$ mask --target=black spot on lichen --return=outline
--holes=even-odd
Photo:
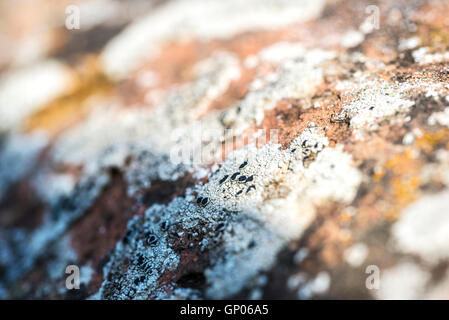
[[[231,180],[235,180],[238,175],[240,175],[240,172],[236,172],[231,176]]]
[[[225,175],[219,182],[219,184],[223,184],[221,183],[225,182],[229,175]]]
[[[163,221],[160,226],[162,228],[160,229],[164,231],[168,230],[169,224],[167,221]]]
[[[151,246],[156,246],[158,242],[158,240],[156,236],[151,234],[147,236],[147,244],[149,244]]]
[[[218,223],[215,229],[216,232],[219,232],[224,230],[226,226],[227,225],[223,222],[219,222],[221,223]]]
[[[250,188],[249,186],[246,192],[247,193],[251,191],[253,188],[255,191],[256,187],[255,185],[251,185]]]

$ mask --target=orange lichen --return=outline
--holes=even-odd
[[[374,182],[378,182],[385,176],[386,172],[384,168],[382,167],[383,168],[378,168],[380,169],[375,171],[373,176],[372,177],[372,178]]]
[[[347,210],[343,210],[340,215],[340,222],[343,223],[350,223],[352,219],[354,214],[351,211]]]
[[[449,40],[449,25],[447,21],[447,12],[449,9],[449,4],[444,1],[440,2],[436,2],[431,4],[425,4],[419,11],[414,18],[419,22],[418,27],[418,33],[422,39],[424,45],[434,47],[440,45],[444,47],[446,46]]]
[[[348,221],[343,222],[341,219],[344,211],[341,204],[333,202],[317,208],[317,218],[313,226],[311,226],[306,236],[301,242],[301,247],[306,247],[314,258],[315,262],[319,261],[329,266],[336,266],[341,263],[344,249],[351,243],[353,236],[351,232],[342,225],[348,225]],[[310,267],[313,269],[313,264],[310,266],[306,260],[305,264],[301,264],[301,267],[307,269]]]
[[[386,220],[393,221],[398,219],[402,210],[411,203],[419,198],[423,182],[420,177],[420,172],[428,156],[432,156],[437,148],[448,148],[449,136],[449,130],[444,128],[434,132],[422,131],[422,135],[416,138],[414,144],[408,147],[391,145],[385,140],[378,137],[376,139],[372,138],[370,142],[360,142],[349,148],[357,160],[373,161],[373,152],[377,151],[375,164],[370,165],[367,173],[371,180],[363,187],[365,191],[356,201],[357,215],[355,220],[360,229],[364,227],[370,228]]]
[[[83,119],[91,110],[94,104],[89,102],[96,98],[103,98],[112,93],[113,85],[111,80],[101,72],[96,57],[87,57],[83,64],[74,72],[74,80],[71,90],[67,93],[52,101],[28,117],[23,124],[25,131],[29,132],[42,130],[54,136],[69,128]]]
[[[417,139],[416,142],[417,146],[425,153],[429,153],[433,152],[436,146],[442,144],[446,144],[446,149],[447,147],[447,143],[449,143],[449,130],[444,128],[433,133],[429,132],[424,132],[422,136]]]
[[[387,195],[391,200],[384,213],[385,218],[389,220],[396,220],[399,216],[400,211],[407,205],[416,199],[419,192],[420,180],[418,174],[420,168],[422,164],[419,158],[414,154],[413,150],[409,148],[402,153],[394,156],[385,163],[385,167],[389,174],[392,176],[388,183],[388,187],[386,191]]]

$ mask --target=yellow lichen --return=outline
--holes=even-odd
[[[434,133],[428,132],[424,132],[422,136],[416,140],[416,144],[419,148],[421,150],[426,153],[430,153],[434,150],[437,145],[441,144],[445,144],[445,145],[447,149],[447,145],[449,142],[449,130],[445,128],[443,128]]]
[[[93,104],[88,102],[98,98],[100,99],[105,97],[113,91],[113,82],[101,71],[96,57],[90,55],[74,72],[74,78],[72,87],[69,92],[55,99],[32,114],[24,121],[23,126],[26,132],[30,132],[38,130],[42,130],[48,133],[52,136],[56,135],[66,129],[77,123],[81,120],[91,111]]]
[[[390,182],[390,190],[393,200],[391,204],[385,213],[385,217],[390,220],[396,220],[399,216],[400,211],[406,206],[416,199],[419,192],[420,181],[419,176],[419,170],[422,164],[419,157],[415,156],[415,151],[411,148],[409,148],[402,153],[393,157],[393,158],[386,162],[385,167],[389,170],[392,175]]]

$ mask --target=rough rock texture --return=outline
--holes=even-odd
[[[274,299],[355,298],[364,299],[419,298],[449,299],[449,28],[449,1],[279,0],[216,0],[124,1],[104,0],[62,1],[16,1],[14,8],[1,2],[0,103],[0,298],[90,299],[202,299],[215,298]],[[75,3],[81,8],[81,30],[67,30],[64,26],[66,5]],[[80,267],[80,290],[65,289],[67,265]],[[378,284],[371,282],[372,270],[379,270]]]

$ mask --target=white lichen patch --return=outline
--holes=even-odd
[[[349,248],[345,250],[344,254],[344,258],[347,263],[351,266],[353,267],[357,267],[361,266],[367,257],[368,256],[369,250],[366,244],[362,243],[356,243]]]
[[[418,49],[413,51],[412,54],[413,57],[416,62],[422,65],[426,64],[435,63],[441,62],[449,60],[449,52],[439,53],[432,53],[428,52],[430,51],[428,47],[422,47]]]
[[[417,47],[421,44],[421,41],[419,37],[410,37],[412,38],[402,39],[399,42],[398,48],[400,51],[409,50],[413,49]]]
[[[447,188],[449,188],[449,150],[444,149],[440,149],[435,152],[435,156],[436,162],[426,164],[420,171],[420,179],[422,182],[422,184],[429,184],[437,182],[443,184]]]
[[[26,116],[35,111],[44,104],[63,93],[69,88],[72,78],[69,69],[59,62],[49,60],[37,64],[31,67],[5,74],[0,80],[0,114],[1,118],[0,125],[0,132],[16,128],[20,125],[20,123]]]
[[[380,121],[387,119],[392,119],[399,115],[405,115],[416,102],[404,98],[404,93],[405,89],[385,82],[377,80],[373,82],[368,82],[364,84],[364,88],[358,93],[356,99],[348,105],[345,105],[340,116],[342,118],[350,118],[351,127],[358,130],[364,129],[369,130],[376,130]]]
[[[315,161],[311,163],[305,175],[312,183],[308,193],[315,203],[321,204],[321,200],[330,198],[336,201],[349,202],[353,200],[356,194],[357,189],[361,181],[362,177],[361,173],[353,166],[351,156],[343,151],[343,146],[337,146],[335,149],[329,148],[324,149],[317,157]]]
[[[401,300],[410,300],[423,298],[424,290],[431,276],[431,274],[412,262],[404,262],[394,267],[381,272],[380,281],[381,281],[379,290],[373,290],[377,299],[386,300],[398,299]]]
[[[261,52],[261,56],[273,62],[278,61],[272,57],[274,52],[288,48],[286,55],[295,56],[295,59],[288,59],[280,63],[276,71],[256,80],[255,79],[257,89],[251,90],[235,107],[226,111],[223,117],[225,125],[233,129],[237,135],[244,131],[251,124],[260,125],[264,119],[265,111],[272,110],[281,99],[295,98],[299,99],[308,97],[314,94],[317,87],[323,82],[325,71],[322,66],[322,64],[336,57],[336,53],[332,51],[316,50],[308,50],[302,51],[294,44],[289,44],[281,43],[267,48]]]
[[[363,33],[355,30],[351,30],[344,34],[341,41],[342,46],[347,48],[351,48],[355,47],[359,45],[363,42],[365,37]]]
[[[265,227],[284,241],[263,243],[265,247],[272,245],[272,249],[285,243],[285,239],[297,239],[314,218],[316,206],[323,204],[323,201],[351,201],[354,196],[360,182],[360,175],[357,170],[351,167],[350,158],[346,158],[340,154],[338,150],[326,148],[318,154],[317,160],[311,164],[309,168],[304,168],[288,152],[283,152],[287,158],[291,157],[290,166],[274,165],[281,162],[277,157],[273,157],[272,177],[268,174],[262,177],[258,176],[256,180],[261,180],[252,199],[246,199],[245,204],[253,200],[253,208],[248,208],[243,211],[251,213],[263,221]],[[257,261],[249,257],[247,250],[243,250],[238,256],[238,262],[221,263],[206,274],[212,285],[208,292],[214,296],[223,297],[239,291],[236,287],[228,285],[236,278],[231,269],[238,265],[244,270],[254,270]],[[341,168],[345,172],[352,172],[343,184],[334,183],[335,179],[340,179],[338,172]],[[274,182],[281,191],[285,188],[284,194],[276,194],[277,197],[270,196],[270,185]],[[269,265],[274,257],[271,252],[265,251],[263,257],[265,262]],[[256,239],[253,234],[246,233],[244,239]],[[259,260],[260,269],[264,269],[269,266]],[[257,204],[257,196],[265,198],[262,203]],[[322,189],[327,191],[319,195],[316,191]],[[333,160],[337,160],[341,167],[336,166]],[[232,204],[239,202],[231,199]],[[239,241],[246,243],[241,237]],[[229,275],[223,279],[223,274]],[[248,167],[251,162],[248,158]],[[255,212],[254,207],[259,208]],[[259,191],[263,187],[263,192]],[[301,161],[304,157],[300,156]]]
[[[193,67],[193,73],[197,76],[196,87],[198,87],[191,91],[194,93],[199,92],[200,101],[194,105],[193,117],[197,117],[206,112],[209,105],[213,100],[221,96],[228,88],[231,82],[241,77],[239,62],[238,58],[234,55],[226,52],[220,52],[200,62]]]
[[[159,53],[162,45],[172,40],[197,38],[202,39],[227,38],[240,33],[255,30],[276,29],[294,23],[298,23],[317,16],[324,6],[324,1],[320,0],[309,1],[305,0],[289,1],[254,0],[244,1],[237,0],[225,1],[178,0],[167,2],[146,16],[136,21],[110,42],[103,53],[102,58],[106,72],[111,75],[121,77],[137,67],[146,59]]]
[[[229,155],[229,160],[223,163],[219,171],[214,173],[207,184],[197,190],[200,197],[206,197],[218,205],[237,211],[258,209],[261,213],[259,217],[265,216],[270,225],[289,238],[291,225],[295,225],[294,229],[300,232],[298,225],[305,224],[298,222],[309,216],[305,214],[297,216],[291,213],[302,210],[295,204],[301,192],[313,192],[313,185],[322,182],[314,180],[304,180],[316,172],[323,172],[324,167],[310,165],[309,169],[305,169],[303,162],[322,151],[328,143],[322,132],[322,128],[312,128],[306,130],[296,139],[292,142],[289,151],[280,151],[280,145],[269,144],[258,150],[252,145]],[[310,189],[304,190],[305,185],[310,185]],[[292,224],[286,223],[289,219],[293,219]],[[306,212],[309,206],[304,204]],[[273,185],[276,185],[278,190],[274,190]]]
[[[288,279],[287,282],[287,286],[291,291],[296,290],[299,286],[307,281],[307,275],[303,272],[299,272],[299,273],[291,275]]]
[[[43,170],[37,173],[33,178],[32,183],[34,189],[40,198],[46,203],[50,205],[55,205],[60,198],[69,196],[73,191],[75,187],[76,183],[76,178],[69,174],[59,174],[51,172],[46,172]]]
[[[393,225],[392,232],[394,242],[400,250],[406,253],[417,254],[429,263],[436,264],[438,261],[449,258],[449,191],[444,191],[437,194],[425,196],[411,205],[402,212],[401,219]]]
[[[305,55],[306,51],[305,47],[300,43],[296,42],[279,42],[262,50],[259,54],[259,60],[262,61],[269,62],[275,64],[279,64],[284,61],[303,57]]]
[[[440,125],[445,126],[449,128],[449,107],[446,107],[443,111],[434,113],[429,117],[428,122],[429,125],[433,125],[437,123]]]
[[[257,282],[259,272],[267,270],[275,263],[277,252],[281,249],[284,244],[282,238],[266,229],[262,223],[251,216],[247,217],[243,214],[241,216],[231,220],[228,228],[223,235],[222,241],[225,243],[218,249],[217,249],[211,257],[213,265],[205,271],[208,286],[206,290],[207,296],[218,299],[229,297],[237,293],[246,286],[252,286],[251,284]]]
[[[299,284],[301,284],[300,288],[297,291],[297,295],[298,299],[311,299],[314,295],[318,295],[323,294],[328,291],[331,283],[331,278],[328,272],[323,271],[318,273],[314,279],[308,279],[304,274]]]
[[[333,59],[337,57],[337,53],[334,51],[318,49],[308,49],[299,42],[279,42],[263,49],[255,56],[257,63],[269,63],[275,66],[282,67],[286,69],[294,62],[302,62],[305,70],[318,67],[322,63]],[[277,81],[281,76],[281,74],[269,74],[266,80],[270,80]],[[256,79],[260,81],[264,79]]]

